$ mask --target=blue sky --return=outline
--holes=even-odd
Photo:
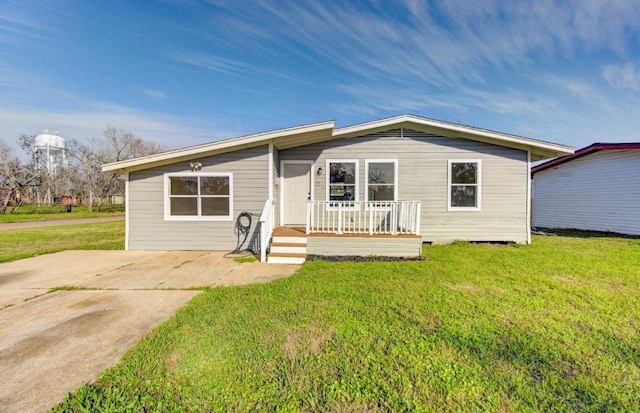
[[[387,1],[168,1],[0,0],[0,139],[13,144],[21,134],[36,134],[43,129],[54,129],[67,138],[86,139],[101,135],[107,123],[172,148],[263,131],[334,119],[340,127],[407,113],[581,147],[596,142],[640,142],[640,6],[636,0],[427,1],[409,0]]]

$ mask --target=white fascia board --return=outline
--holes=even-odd
[[[410,116],[408,115],[399,116],[365,123],[335,129],[333,135],[337,138],[353,135],[358,135],[364,132],[369,131],[373,129],[379,128],[383,128],[387,126],[398,125],[402,123],[407,121]]]
[[[472,127],[420,117],[412,115],[404,115],[376,121],[360,124],[337,129],[333,130],[335,138],[356,136],[371,130],[382,129],[395,126],[404,127],[411,124],[439,128],[477,136],[480,138],[487,138],[498,141],[511,143],[528,148],[542,150],[546,152],[552,152],[560,155],[573,153],[576,148],[558,144],[484,129]]]
[[[190,147],[169,151],[143,157],[122,161],[110,163],[102,165],[102,171],[104,172],[120,170],[124,172],[130,169],[145,169],[144,165],[157,166],[169,163],[175,159],[187,158],[212,154],[225,151],[231,151],[235,148],[239,149],[267,143],[276,138],[325,130],[333,130],[336,121],[327,121],[318,123],[276,130],[235,138],[228,139]]]

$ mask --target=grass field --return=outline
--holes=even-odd
[[[66,206],[62,205],[42,206],[24,205],[14,214],[0,214],[0,224],[5,223],[32,221],[55,220],[66,219],[89,218],[113,216],[124,216],[124,205],[106,205],[102,207],[100,211],[95,210],[89,213],[87,206],[76,206],[72,207],[72,212],[66,212]]]
[[[462,244],[424,247],[425,261],[349,263],[308,262],[292,277],[265,284],[205,291],[131,350],[118,365],[104,373],[97,383],[83,386],[53,410],[105,412],[142,411],[276,411],[286,412],[455,411],[465,412],[558,411],[637,411],[640,404],[640,245],[639,239],[571,237],[535,237],[531,246],[507,246]]]
[[[20,229],[0,232],[0,263],[34,256],[66,250],[96,250],[101,249],[105,250],[124,249],[124,233],[125,225],[123,220],[89,224],[72,225],[27,229]]]

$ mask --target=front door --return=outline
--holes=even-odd
[[[283,167],[282,210],[283,225],[306,225],[307,202],[310,196],[311,163],[293,163],[283,162]]]

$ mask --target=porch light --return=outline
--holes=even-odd
[[[322,174],[322,167],[319,167],[317,170],[316,174],[318,175],[316,176],[321,176]]]

